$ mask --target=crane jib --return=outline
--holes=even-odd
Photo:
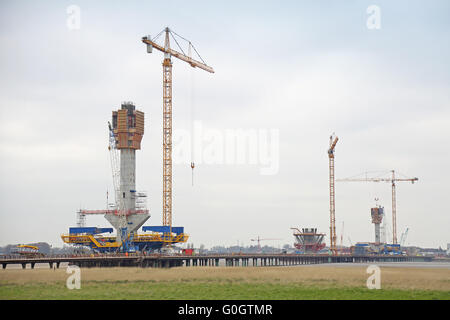
[[[151,53],[153,48],[154,48],[162,52],[167,53],[179,59],[188,63],[193,67],[197,67],[211,73],[215,73],[214,72],[213,68],[201,62],[191,58],[177,51],[170,48],[166,49],[163,47],[152,41],[147,39],[147,37],[143,37],[141,41],[147,45],[147,53]]]

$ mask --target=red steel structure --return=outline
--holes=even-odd
[[[293,234],[296,240],[294,245],[296,248],[304,253],[316,253],[324,248],[326,244],[322,242],[325,234],[321,233],[317,233],[317,228],[302,228],[302,232],[297,228],[290,228],[295,231]]]

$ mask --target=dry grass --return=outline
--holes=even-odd
[[[306,286],[329,287],[365,287],[367,278],[366,267],[359,266],[342,268],[319,266],[306,266],[301,267],[202,267],[165,269],[141,268],[82,268],[81,273],[81,281],[110,282],[124,281],[131,282],[145,281],[156,282],[190,282],[199,281],[203,282],[264,283],[301,284]],[[389,289],[406,289],[450,291],[450,268],[415,268],[381,267],[381,278],[382,288]],[[0,270],[0,286],[6,284],[24,284],[65,282],[68,276],[64,267],[55,271],[50,269],[16,270],[12,269]]]

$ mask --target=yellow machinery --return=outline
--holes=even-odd
[[[37,246],[27,245],[18,245],[15,250],[14,253],[22,255],[28,257],[41,257],[45,255],[39,251],[39,249]]]

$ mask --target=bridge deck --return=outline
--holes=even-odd
[[[423,262],[432,261],[432,257],[408,256],[373,255],[369,256],[347,255],[336,256],[322,255],[275,254],[228,254],[206,255],[136,255],[114,254],[98,255],[65,255],[38,257],[28,257],[6,256],[0,258],[0,263],[4,270],[8,264],[20,264],[25,269],[28,263],[33,269],[36,263],[48,263],[50,268],[59,267],[61,263],[67,263],[84,267],[105,267],[124,266],[157,267],[194,266],[217,266],[221,265],[230,266],[275,266],[309,264],[338,263],[392,262]]]

